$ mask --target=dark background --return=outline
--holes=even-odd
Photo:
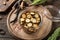
[[[16,39],[12,37],[9,33],[7,27],[7,22],[6,24],[7,20],[7,17],[10,10],[10,7],[9,10],[4,12],[1,12],[0,15],[0,40],[14,40]],[[54,31],[56,28],[60,27],[60,23],[53,23],[52,26],[53,24],[52,29],[48,36],[42,40],[47,40],[48,37],[51,36],[51,35]],[[60,0],[54,0],[48,3],[45,4],[47,5],[53,5],[59,8],[60,10]],[[60,37],[58,37],[57,40],[60,40]]]

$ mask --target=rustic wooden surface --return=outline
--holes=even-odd
[[[17,0],[0,0],[0,12],[3,12],[7,10],[11,5],[11,4],[15,2]]]
[[[0,20],[0,29],[1,29],[5,31],[5,34],[0,34],[0,40],[15,40],[9,33],[7,28],[6,21],[8,13],[7,11],[4,13],[0,13],[0,15],[2,18]],[[60,23],[53,23],[52,26],[53,24],[52,29],[49,35],[45,38],[42,40],[47,40],[47,39],[54,31],[57,27],[60,27]],[[56,0],[51,4],[59,8],[60,10],[60,0]],[[60,37],[58,37],[57,40],[60,40]]]

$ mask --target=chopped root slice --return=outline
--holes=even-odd
[[[32,23],[28,23],[27,26],[30,27],[32,26]]]
[[[39,29],[38,24],[33,24],[33,26],[35,29]]]
[[[29,28],[29,30],[30,32],[34,32],[33,28]]]
[[[30,13],[33,15],[36,13],[32,12]]]
[[[26,18],[26,14],[22,14],[22,18]]]
[[[37,18],[37,21],[40,21],[40,18]]]
[[[21,22],[20,22],[21,25],[25,23]]]
[[[37,20],[37,24],[38,23],[40,22],[40,18],[35,19]]]
[[[25,20],[26,19],[22,18],[20,20],[21,22]]]
[[[35,17],[38,18],[40,16],[37,14],[35,14]]]
[[[27,28],[29,27],[25,24],[24,27]]]
[[[26,13],[28,15],[31,13],[28,13],[30,12]]]
[[[31,22],[34,23],[36,23],[36,19],[35,18],[31,18]]]
[[[29,14],[28,13],[27,18],[30,18],[33,17]]]
[[[30,22],[30,19],[26,19],[26,22]]]

